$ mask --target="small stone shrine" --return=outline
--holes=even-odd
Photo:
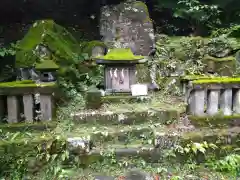
[[[135,85],[137,81],[136,76],[137,73],[136,68],[136,64],[143,63],[145,63],[147,59],[143,56],[137,56],[132,53],[131,49],[119,48],[115,49],[113,49],[108,52],[105,56],[99,56],[95,58],[97,64],[101,64],[105,66],[104,75],[104,80],[105,92],[110,94],[113,93],[120,93],[118,92],[126,93],[131,92],[131,85]]]

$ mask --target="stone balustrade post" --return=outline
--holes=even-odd
[[[27,94],[29,95],[23,95],[23,101],[24,109],[25,121],[28,122],[33,122],[34,116],[34,108],[33,103],[34,105],[33,96],[32,94]]]
[[[219,104],[220,90],[210,90],[210,91],[207,97],[207,114],[210,115],[215,115],[217,114],[219,110],[218,108]]]
[[[221,92],[220,103],[220,108],[224,115],[232,115],[232,89],[224,89],[222,93]]]
[[[199,116],[203,116],[204,114],[204,106],[205,90],[203,89],[194,89],[190,94],[189,104],[190,106],[190,113],[193,115]]]
[[[7,119],[8,123],[16,123],[18,122],[19,114],[19,105],[17,96],[7,96],[7,105],[8,117]]]

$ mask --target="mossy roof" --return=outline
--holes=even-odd
[[[107,61],[111,61],[113,63],[120,62],[118,63],[122,62],[121,63],[125,62],[125,63],[129,61],[130,62],[134,62],[134,60],[137,64],[138,63],[140,59],[141,60],[145,59],[145,57],[143,56],[138,55],[134,55],[131,50],[132,49],[126,48],[115,48],[117,49],[112,49],[104,56],[99,56],[95,58],[98,62],[98,60]]]
[[[36,64],[35,69],[40,70],[51,70],[49,69],[54,70],[60,69],[59,68],[59,66],[52,60],[41,60],[40,62]]]

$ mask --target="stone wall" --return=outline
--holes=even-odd
[[[132,49],[135,54],[147,55],[150,51],[152,46],[154,46],[154,34],[153,25],[149,15],[148,8],[143,2],[136,1],[134,2],[121,3],[117,5],[105,6],[101,8],[100,27],[100,33],[103,38],[103,41],[111,47],[119,47],[123,48],[128,47]]]

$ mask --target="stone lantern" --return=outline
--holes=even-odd
[[[35,71],[36,70],[39,77],[40,82],[51,82],[56,81],[56,72],[59,68],[59,66],[52,60],[44,59],[46,60],[41,60],[41,62],[37,63],[35,67]]]
[[[136,84],[137,79],[136,78],[137,71],[136,70],[136,65],[140,63],[144,63],[148,60],[143,56],[137,56],[132,53],[131,49],[119,48],[115,48],[117,49],[112,49],[104,56],[99,56],[95,58],[97,64],[101,64],[104,65],[104,82],[105,92],[108,93],[117,93],[121,92],[126,93],[131,92],[131,85]]]

